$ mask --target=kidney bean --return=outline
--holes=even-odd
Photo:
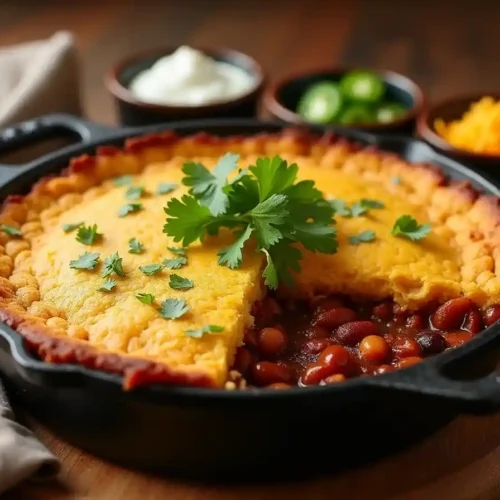
[[[260,386],[267,386],[279,382],[288,383],[292,382],[293,377],[291,372],[287,367],[266,361],[261,361],[256,363],[252,367],[252,376],[255,383]]]
[[[360,353],[365,360],[375,363],[382,363],[388,356],[390,352],[390,348],[386,341],[381,337],[377,335],[371,335],[364,338],[360,343],[359,347]]]
[[[406,323],[406,327],[418,330],[423,328],[424,326],[424,322],[421,316],[417,314],[414,314],[407,318]]]
[[[396,319],[401,319],[399,320],[406,318],[408,315],[408,311],[405,309],[400,305],[394,302],[393,307],[393,314]]]
[[[419,356],[421,355],[421,349],[418,343],[414,340],[410,338],[402,336],[396,338],[391,347],[394,354],[398,359],[403,358]]]
[[[483,322],[482,317],[480,313],[477,309],[471,309],[466,315],[463,324],[461,328],[475,335],[479,333],[483,328]]]
[[[500,319],[500,305],[494,305],[487,308],[484,313],[484,322],[486,326],[490,326]]]
[[[312,299],[310,303],[315,310],[315,315],[318,315],[330,309],[339,308],[343,307],[344,303],[342,299],[335,297],[331,297],[319,296]]]
[[[425,330],[416,335],[416,341],[419,345],[423,354],[436,354],[444,351],[446,347],[446,343],[444,338],[441,334],[436,331],[429,330]]]
[[[341,382],[346,380],[346,377],[342,374],[336,374],[328,376],[325,380],[324,380],[326,384],[329,384]]]
[[[382,302],[384,303],[379,304],[374,307],[372,312],[375,317],[380,319],[384,321],[388,321],[392,319],[393,315],[393,311],[392,304],[387,302]]]
[[[458,347],[464,344],[474,336],[470,332],[460,331],[456,331],[458,332],[453,332],[446,334],[445,339],[447,347]]]
[[[267,386],[267,388],[272,389],[286,389],[291,388],[291,385],[281,382],[277,382]]]
[[[433,327],[442,330],[451,330],[460,328],[467,313],[471,310],[472,304],[469,298],[463,297],[459,297],[449,300],[440,306],[433,315],[431,320]]]
[[[330,336],[330,332],[325,328],[318,326],[310,326],[307,330],[306,332],[306,336],[313,339],[322,338],[326,338]]]
[[[384,365],[381,365],[374,370],[374,374],[383,374],[395,371],[395,369],[393,366],[386,364],[382,364]]]
[[[330,329],[332,330],[344,324],[356,320],[356,313],[352,309],[344,308],[336,308],[327,310],[318,315],[318,316],[314,322],[314,325]]]
[[[287,342],[287,337],[285,333],[278,329],[274,328],[262,328],[257,335],[257,345],[259,350],[263,355],[272,357],[276,356],[280,353],[286,348]]]
[[[249,350],[243,346],[237,349],[233,366],[235,370],[236,370],[243,375],[245,375],[249,369],[253,361],[253,357]]]
[[[328,367],[318,363],[310,363],[306,368],[301,378],[301,382],[305,385],[317,385],[325,378],[329,375]]]
[[[332,345],[323,350],[318,359],[318,364],[322,365],[328,368],[328,375],[337,374],[335,373],[349,374],[352,360],[349,352],[343,347],[339,345]]]
[[[396,367],[400,369],[409,367],[414,365],[417,364],[422,361],[422,358],[417,356],[411,356],[413,357],[408,357],[400,360],[396,363]]]
[[[245,345],[248,346],[256,346],[257,342],[256,333],[256,331],[252,329],[246,329],[244,332],[244,336],[243,340]]]
[[[335,333],[335,336],[340,343],[346,345],[353,346],[357,344],[365,337],[371,335],[378,335],[378,330],[375,324],[370,321],[354,321],[352,322],[346,323],[340,326]]]
[[[330,345],[328,339],[312,339],[305,342],[301,347],[301,351],[306,354],[310,354],[314,355],[318,354],[324,350],[324,349]]]

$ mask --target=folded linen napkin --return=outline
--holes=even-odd
[[[48,39],[25,43],[10,47],[0,47],[0,129],[19,122],[48,113],[61,112],[80,115],[79,80],[76,52],[74,40],[70,33],[61,30]],[[35,436],[31,431],[15,421],[14,414],[9,404],[3,387],[0,381],[0,495],[6,490],[27,479],[51,479],[59,473],[60,462]]]

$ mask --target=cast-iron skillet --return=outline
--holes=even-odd
[[[500,406],[499,376],[493,371],[500,342],[500,327],[497,323],[462,347],[436,356],[408,369],[374,377],[362,377],[331,386],[292,389],[284,391],[266,390],[233,391],[157,386],[122,392],[120,377],[71,365],[50,365],[36,359],[25,350],[21,336],[4,325],[0,325],[0,369],[12,395],[64,439],[99,456],[128,465],[196,477],[222,480],[292,477],[313,472],[332,472],[382,456],[422,439],[448,422],[460,412],[483,413],[493,411]],[[64,168],[72,156],[93,152],[97,144],[121,145],[126,138],[169,128],[183,135],[203,131],[220,135],[237,135],[279,131],[284,125],[248,120],[222,120],[185,123],[136,129],[114,130],[65,115],[49,115],[0,132],[0,153],[12,148],[22,148],[35,139],[60,131],[79,134],[82,143],[66,147],[23,166],[1,166],[0,196],[25,192],[35,180]],[[477,188],[498,196],[500,190],[490,182],[457,162],[437,154],[422,142],[407,138],[383,137],[338,129],[339,134],[401,155],[411,162],[433,162],[454,178],[471,180]],[[322,132],[321,127],[312,127],[313,131]]]

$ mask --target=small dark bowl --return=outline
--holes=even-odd
[[[253,117],[257,115],[259,102],[264,86],[265,77],[261,66],[251,57],[243,53],[229,49],[214,49],[195,47],[217,61],[227,63],[241,68],[253,78],[255,83],[249,92],[235,99],[220,101],[206,105],[194,106],[177,106],[153,104],[137,99],[129,89],[130,83],[137,74],[151,67],[158,59],[175,51],[178,47],[170,47],[136,54],[121,61],[112,68],[105,77],[105,85],[114,98],[121,126],[138,126],[175,121],[208,118],[231,117]]]
[[[267,90],[264,96],[264,103],[266,108],[272,116],[284,122],[301,125],[307,123],[295,110],[301,97],[311,84],[326,80],[337,82],[347,73],[358,69],[363,70],[368,68],[339,68],[319,70],[287,78],[279,82]],[[417,84],[405,76],[391,71],[373,71],[381,77],[386,86],[386,99],[404,104],[408,109],[399,119],[388,123],[380,123],[376,122],[351,125],[341,125],[345,128],[369,131],[381,133],[413,133],[416,126],[416,118],[423,108],[424,104],[424,94]]]
[[[453,158],[466,163],[470,166],[498,180],[500,179],[500,154],[475,153],[462,149],[453,146],[439,135],[435,130],[434,125],[434,121],[439,118],[443,119],[446,123],[460,118],[469,108],[472,103],[477,101],[486,96],[490,96],[496,100],[500,100],[500,93],[499,92],[462,96],[450,99],[434,104],[419,117],[417,125],[418,135],[435,149]]]

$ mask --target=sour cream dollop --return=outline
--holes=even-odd
[[[186,46],[181,46],[172,54],[161,58],[149,69],[140,73],[134,78],[129,86],[129,89],[139,100],[158,105],[199,106],[234,99],[250,91],[255,84],[255,80],[241,68],[230,64],[217,61],[199,51]]]

